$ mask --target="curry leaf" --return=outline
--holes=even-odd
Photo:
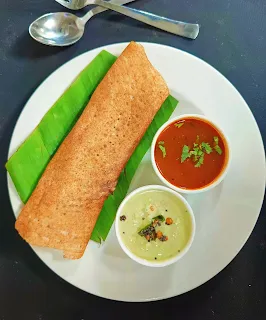
[[[158,220],[162,222],[166,221],[165,220],[165,219],[163,215],[159,215],[151,219],[154,220]]]

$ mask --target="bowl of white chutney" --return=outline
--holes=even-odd
[[[194,215],[191,207],[184,197],[173,190],[164,186],[154,185],[149,185],[137,189],[132,192],[123,200],[118,209],[115,224],[116,233],[119,244],[125,253],[133,260],[143,265],[151,267],[163,267],[176,262],[182,258],[188,251],[193,243],[196,227]]]

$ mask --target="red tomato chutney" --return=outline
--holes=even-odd
[[[177,187],[185,189],[199,189],[204,187],[213,182],[221,173],[227,161],[227,153],[228,147],[221,135],[211,124],[203,120],[195,118],[185,118],[172,123],[163,130],[156,142],[154,158],[160,172],[166,180]]]

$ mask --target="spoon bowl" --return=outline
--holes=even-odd
[[[83,36],[85,24],[83,22],[81,18],[79,18],[73,14],[69,13],[61,12],[56,13],[51,13],[43,15],[32,23],[29,28],[29,32],[32,38],[41,43],[46,45],[57,46],[67,46],[73,44],[79,40]]]

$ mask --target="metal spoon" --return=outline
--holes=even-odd
[[[70,25],[66,24],[69,20],[68,15],[72,15],[68,13],[59,12],[61,13],[52,13],[46,14],[40,17],[31,24],[29,28],[29,32],[32,38],[39,42],[46,45],[57,46],[67,46],[75,43],[82,37],[83,33],[77,27],[74,23],[75,32],[71,27],[71,23],[73,23],[73,18],[70,19]],[[87,13],[82,19],[84,24],[83,28],[84,30],[85,23],[89,21],[92,17],[109,9],[97,6],[88,11]],[[119,5],[136,1],[134,0],[111,0],[115,3]],[[71,33],[67,34],[67,29],[70,29]],[[75,15],[74,19],[78,19]]]
[[[70,13],[62,13],[50,13],[42,16],[32,23],[29,28],[29,32],[33,39],[46,45],[61,46],[67,46],[75,43],[83,36],[85,24],[92,16],[89,11],[84,17],[80,18]],[[198,36],[199,30],[199,25],[181,22],[158,16],[142,11],[122,6],[117,5],[113,3],[100,0],[92,0],[90,4],[96,4],[107,9],[110,9],[163,30],[188,38],[194,39]]]

